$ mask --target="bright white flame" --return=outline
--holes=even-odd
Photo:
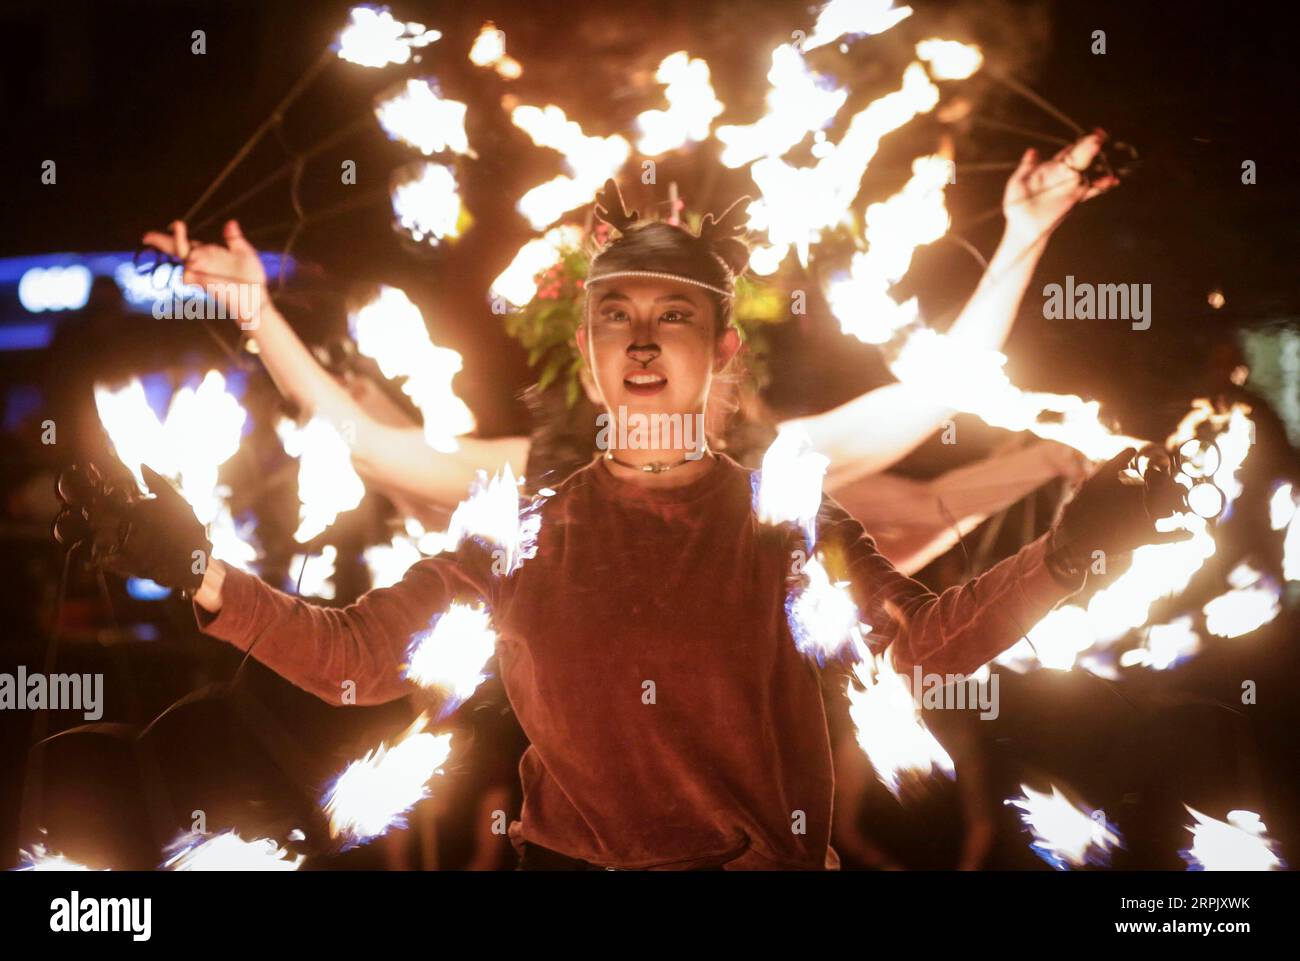
[[[929,63],[931,76],[939,80],[956,80],[970,78],[983,64],[983,55],[978,47],[953,41],[932,38],[919,42],[916,46],[916,53],[919,59]]]
[[[365,67],[377,68],[392,64],[405,64],[411,59],[413,50],[437,41],[442,36],[437,30],[427,29],[420,23],[405,23],[395,20],[387,7],[356,6],[352,9],[350,23],[338,34],[337,51],[340,58]]]
[[[1284,540],[1283,575],[1288,581],[1300,580],[1300,509],[1293,516],[1287,528]]]
[[[1023,391],[1013,385],[1002,369],[1007,359],[1000,352],[974,349],[959,339],[921,328],[909,335],[889,369],[903,382],[929,392],[935,401],[980,417],[991,425],[1014,431],[1030,431],[1041,437],[1073,446],[1094,461],[1109,459],[1128,446],[1144,446],[1140,439],[1114,434],[1100,421],[1100,405],[1075,396]]]
[[[587,136],[576,122],[568,120],[563,110],[554,104],[541,108],[530,105],[520,105],[511,112],[512,122],[530,136],[537,146],[553,149],[562,154],[569,174],[559,176],[526,192],[517,205],[517,209],[538,231],[551,224],[566,212],[591,201],[607,179],[614,176],[627,160],[631,150],[627,140],[617,135],[603,138]]]
[[[1020,808],[1022,821],[1029,827],[1035,839],[1031,847],[1045,861],[1060,870],[1092,864],[1104,865],[1108,863],[1110,850],[1116,846],[1122,846],[1122,839],[1106,821],[1101,811],[1089,811],[1072,804],[1054,784],[1050,795],[1035,791],[1022,783],[1023,797],[1007,799],[1004,803]]]
[[[779,157],[800,142],[809,132],[819,131],[829,123],[847,99],[847,90],[836,87],[826,78],[809,70],[802,55],[793,45],[783,44],[773,50],[771,67],[767,75],[770,87],[766,99],[766,112],[756,123],[744,125],[723,125],[716,130],[716,138],[725,146],[719,159],[726,167],[735,168],[762,157]]]
[[[333,524],[339,514],[354,509],[365,495],[365,487],[352,465],[349,445],[337,429],[323,418],[315,417],[301,428],[286,417],[279,422],[276,429],[286,453],[299,460],[298,487],[300,524],[293,538],[300,543],[308,542]]]
[[[385,833],[393,827],[405,827],[405,814],[417,803],[431,795],[430,781],[440,770],[450,754],[452,734],[435,735],[425,730],[429,719],[422,714],[390,748],[383,743],[360,759],[351,763],[328,790],[324,799],[324,810],[328,818],[331,837],[343,837],[351,844],[363,843]]]
[[[754,508],[759,522],[774,525],[792,523],[804,529],[809,547],[816,542],[815,519],[821,505],[823,480],[830,461],[827,457],[815,451],[807,432],[801,427],[781,427],[776,438],[765,453],[760,470],[755,481]]]
[[[374,589],[392,586],[400,581],[410,567],[422,559],[423,555],[414,539],[405,535],[397,534],[392,537],[390,543],[370,546],[363,551],[363,558],[371,577],[371,588]]]
[[[913,175],[899,192],[883,202],[871,204],[866,211],[866,238],[870,246],[867,251],[854,254],[847,277],[831,283],[827,291],[828,303],[844,331],[870,343],[885,343],[898,330],[914,322],[918,314],[915,299],[900,305],[889,296],[890,287],[908,272],[915,249],[940,239],[948,230],[950,221],[944,202],[944,189],[949,180],[952,163],[942,156],[918,157],[913,163]]]
[[[409,661],[404,675],[422,687],[438,692],[448,699],[439,713],[444,716],[469,699],[486,677],[485,668],[494,652],[497,636],[491,624],[490,615],[481,604],[472,606],[453,602],[446,611],[434,616],[427,631],[414,634],[408,654]]]
[[[215,558],[249,572],[258,559],[258,553],[237,528],[228,506],[229,489],[218,484],[218,468],[238,450],[247,413],[226,389],[223,374],[212,369],[204,377],[197,388],[184,387],[173,393],[165,419],[160,420],[150,407],[142,383],[135,378],[117,391],[97,384],[94,392],[98,414],[121,462],[130,469],[142,491],[146,490],[140,465],[145,464],[177,484],[181,496],[194,508],[196,518],[207,527]]]
[[[1214,635],[1227,638],[1237,637],[1251,632],[1275,619],[1280,612],[1278,591],[1266,584],[1230,590],[1206,603],[1203,608],[1207,630]]]
[[[810,246],[819,240],[824,231],[848,220],[850,208],[859,191],[863,177],[884,136],[918,115],[929,111],[938,103],[939,91],[918,62],[907,66],[900,89],[876,99],[853,117],[840,143],[826,147],[820,160],[812,167],[795,167],[776,156],[765,156],[753,164],[749,171],[762,196],[750,208],[750,228],[767,231],[769,244],[795,248],[801,262],[807,265]]]
[[[295,554],[290,564],[288,590],[292,590],[300,596],[331,600],[335,598],[336,593],[332,578],[335,572],[335,565],[337,558],[337,549],[332,545],[325,545],[320,553],[312,555]]]
[[[854,665],[853,670],[857,683],[850,681],[847,686],[851,718],[855,727],[858,744],[869,759],[882,783],[897,797],[904,777],[919,778],[941,773],[953,778],[955,770],[951,757],[923,723],[920,712],[906,681],[894,671],[887,652],[881,656],[866,657]]]
[[[82,872],[96,870],[69,859],[63,855],[48,851],[43,844],[37,843],[32,846],[32,851],[20,850],[21,863],[16,871],[67,871]]]
[[[509,463],[489,480],[485,471],[478,471],[476,483],[469,497],[458,505],[449,522],[447,537],[451,544],[458,545],[468,538],[483,540],[494,552],[500,550],[499,565],[494,561],[494,571],[506,575],[513,574],[525,560],[535,556],[541,521],[538,500],[522,505],[519,490],[523,477],[516,479]]]
[[[819,664],[837,656],[848,646],[859,651],[871,626],[860,623],[858,609],[848,589],[848,581],[832,582],[820,558],[812,557],[802,568],[809,582],[792,594],[787,603],[788,621],[796,646],[802,653],[815,657]]]
[[[1157,670],[1165,670],[1198,653],[1201,647],[1201,639],[1194,629],[1191,617],[1181,616],[1168,623],[1153,625],[1145,631],[1142,646],[1122,653],[1120,660],[1121,666],[1142,666]]]
[[[444,239],[460,236],[463,209],[454,172],[450,167],[432,162],[425,162],[408,168],[404,168],[395,176],[391,194],[392,209],[400,225],[417,242],[427,241],[435,246]]]
[[[653,156],[678,148],[689,142],[698,142],[708,137],[711,123],[725,108],[715,96],[711,85],[708,64],[702,59],[693,59],[684,51],[678,51],[662,60],[656,73],[656,81],[667,85],[664,94],[669,104],[668,110],[651,110],[641,113],[636,120],[642,135],[636,147],[644,155]]]
[[[506,38],[504,32],[497,28],[493,22],[488,21],[482,27],[471,48],[468,57],[471,62],[478,66],[491,67],[504,79],[516,79],[522,74],[522,68],[518,61],[506,54]]]
[[[442,98],[433,78],[411,78],[398,91],[376,104],[375,113],[380,126],[390,138],[403,142],[426,155],[449,150],[462,155],[472,154],[465,129],[466,103]]]
[[[1191,533],[1191,539],[1182,542],[1141,546],[1130,554],[1130,568],[1104,588],[1091,595],[1084,607],[1068,604],[1057,607],[1031,629],[1027,639],[996,658],[997,663],[1022,671],[1035,664],[1062,670],[1071,669],[1085,652],[1112,643],[1145,624],[1155,601],[1182,591],[1195,573],[1215,551],[1215,543],[1205,520],[1192,514],[1180,514],[1170,523]],[[1165,446],[1176,447],[1207,418],[1218,430],[1216,441],[1223,456],[1214,474],[1214,484],[1224,490],[1240,489],[1234,475],[1248,454],[1253,425],[1238,406],[1220,415],[1198,400]],[[1059,437],[1077,447],[1084,443],[1104,456],[1111,456],[1100,450],[1104,430],[1099,423],[1087,423],[1080,434]],[[1177,647],[1179,641],[1176,633],[1168,633],[1160,639]],[[1124,446],[1143,446],[1143,441],[1130,442]],[[1129,654],[1131,660],[1145,655]]]
[[[475,423],[472,413],[452,388],[453,379],[463,366],[459,352],[437,346],[431,341],[423,317],[418,308],[401,289],[383,285],[374,299],[349,315],[349,328],[360,353],[375,360],[386,378],[403,378],[402,391],[411,398],[423,417],[425,441],[434,449],[446,453],[455,452],[459,446],[454,437],[474,430]]]
[[[1281,530],[1287,527],[1297,512],[1297,504],[1291,483],[1287,482],[1279,485],[1274,491],[1270,499],[1270,525],[1273,530]]]
[[[893,0],[831,0],[820,9],[812,35],[805,40],[802,48],[806,51],[835,42],[844,36],[855,37],[883,33],[913,13],[912,8],[905,6],[893,8]]]
[[[304,861],[303,854],[291,859],[288,851],[268,837],[245,842],[234,830],[213,835],[191,832],[179,836],[166,848],[163,869],[178,871],[296,871]]]
[[[561,225],[548,230],[543,237],[530,240],[519,250],[508,267],[492,283],[490,291],[493,296],[502,298],[510,304],[519,307],[526,305],[535,297],[538,289],[537,276],[560,262],[567,251],[578,249],[582,241],[582,232],[578,227],[571,225]]]
[[[1190,870],[1268,871],[1286,869],[1286,864],[1277,853],[1275,843],[1266,835],[1266,827],[1258,815],[1246,810],[1228,811],[1227,822],[1217,820],[1184,805],[1196,823],[1187,827],[1193,837],[1192,846],[1181,853]]]

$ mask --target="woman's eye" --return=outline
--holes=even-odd
[[[611,322],[619,323],[626,322],[628,318],[626,312],[619,310],[612,311],[609,311],[604,314],[604,319]]]
[[[667,311],[661,318],[661,322],[673,324],[674,323],[683,323],[689,321],[689,316],[679,311]]]

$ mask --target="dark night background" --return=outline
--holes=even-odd
[[[1270,15],[1240,3],[1027,2],[918,3],[910,21],[827,62],[855,71],[854,91],[840,118],[894,87],[914,41],[930,34],[980,43],[990,63],[1015,74],[1087,129],[1097,125],[1136,148],[1141,162],[1118,190],[1076,211],[1052,239],[1007,347],[1009,375],[1021,387],[1096,397],[1129,434],[1164,437],[1194,398],[1221,388],[1210,357],[1254,332],[1296,328],[1300,305],[1296,273],[1300,210],[1295,124],[1300,68],[1293,35]],[[423,309],[435,342],[461,352],[466,366],[456,385],[488,437],[529,431],[518,393],[532,381],[524,355],[489,309],[484,292],[532,231],[512,207],[523,191],[560,171],[558,159],[511,125],[500,99],[558,104],[590,134],[627,133],[637,112],[661,105],[652,73],[662,57],[680,48],[709,61],[724,123],[749,123],[760,113],[771,48],[812,21],[802,3],[660,0],[652,4],[511,2],[393,5],[400,15],[438,28],[444,35],[407,74],[436,73],[446,96],[469,103],[468,137],[481,159],[457,164],[473,226],[456,244],[416,252],[397,237],[384,201],[308,228],[295,247],[309,277],[285,311],[307,341],[320,344],[344,333],[343,299],[356,285],[381,281],[404,288]],[[5,136],[0,257],[134,248],[141,234],[179,217],[344,22],[350,3],[8,0],[0,5],[0,98]],[[1120,683],[1049,672],[1003,679],[1003,716],[985,736],[992,793],[1005,798],[1027,777],[1067,782],[1121,823],[1132,844],[1118,866],[1179,868],[1186,803],[1219,817],[1235,806],[1259,812],[1292,864],[1300,857],[1294,604],[1270,627],[1240,639],[1211,641],[1207,652],[1173,673],[1128,673]],[[108,670],[109,721],[146,720],[200,681],[231,676],[234,654],[195,637],[184,608],[145,611],[117,596],[119,622],[154,621],[163,639],[128,643],[109,623],[94,579],[74,573],[60,670]],[[40,669],[52,621],[61,558],[40,515],[49,479],[76,451],[40,449],[32,424],[4,435],[1,670]],[[223,362],[211,341],[194,326],[135,315],[40,350],[0,352],[0,385],[40,384],[51,408],[76,414],[70,392],[86,378]],[[888,379],[876,350],[840,336],[822,310],[778,332],[769,400],[782,413],[824,409]],[[368,112],[374,96],[405,74],[334,64],[286,116],[285,139],[302,148]],[[249,682],[288,732],[327,753],[368,743],[406,716],[398,706],[344,721],[252,665]],[[314,160],[302,181],[309,212],[386,183],[389,169],[413,156],[372,126]],[[1123,321],[1044,320],[1039,291],[1070,274],[1080,281],[1152,284],[1153,326],[1139,333]],[[659,184],[675,179],[691,209],[718,209],[753,187],[745,171],[721,168],[714,140],[659,159]],[[920,252],[907,281],[932,319],[951,317],[978,279],[978,266],[957,244],[942,242]],[[912,866],[944,866],[934,838],[951,831],[952,800],[940,790],[910,809],[875,800],[880,824],[911,840]],[[0,867],[16,857],[19,786],[32,716],[0,716]],[[947,196],[955,230],[988,255],[1001,220],[979,217],[999,203],[1003,174],[960,174]],[[858,202],[889,195],[903,183],[911,156],[932,149],[939,125],[925,116],[885,139]],[[977,117],[1062,136],[1063,126],[1005,88],[978,77],[967,85]],[[222,766],[232,805],[275,806],[297,776],[263,759]],[[274,251],[291,215],[282,183],[235,212],[253,243]],[[507,82],[466,62],[464,53],[486,18],[501,27],[525,74]],[[985,125],[956,128],[957,162],[1016,160],[1029,140]],[[163,756],[196,753],[222,724],[222,706],[201,704],[158,743]],[[75,770],[64,793],[113,779],[119,742],[112,748],[76,747],[50,770]],[[1042,868],[1003,811],[991,866]],[[271,140],[262,144],[220,197],[228,198],[278,166],[284,157]],[[167,805],[184,812],[210,777],[197,761]],[[929,444],[906,462],[903,471],[930,475],[951,455]],[[0,322],[22,319],[12,286],[0,292]],[[1240,708],[1240,678],[1259,680],[1259,706]],[[629,163],[630,207],[664,200],[636,183]],[[113,703],[123,669],[141,703]],[[245,758],[255,751],[232,736],[212,751]],[[339,185],[341,160],[357,160],[359,185]],[[264,376],[250,375],[249,396],[270,402]],[[113,800],[128,821],[141,803],[126,794]],[[40,183],[41,162],[57,161],[57,185]],[[1106,31],[1107,54],[1090,53],[1092,30]],[[206,30],[207,54],[190,54],[194,29]],[[1258,183],[1242,185],[1242,161],[1256,161]],[[500,706],[487,697],[480,713],[499,722]],[[443,837],[444,863],[466,857]],[[370,866],[371,850],[344,862]]]

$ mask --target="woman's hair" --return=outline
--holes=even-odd
[[[613,275],[663,276],[702,287],[714,307],[719,335],[730,325],[736,278],[747,268],[749,252],[741,222],[750,198],[742,197],[715,220],[712,214],[706,215],[697,234],[681,226],[663,222],[638,220],[638,211],[627,211],[616,183],[611,178],[596,199],[595,216],[611,228],[611,239],[592,256],[586,284],[588,295],[593,284]]]

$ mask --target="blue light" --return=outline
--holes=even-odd
[[[148,601],[156,601],[164,599],[171,595],[172,589],[158,584],[150,580],[141,578],[128,578],[126,584],[128,595],[135,600]]]
[[[45,349],[52,342],[54,334],[53,324],[46,322],[0,326],[0,351],[31,350]]]

